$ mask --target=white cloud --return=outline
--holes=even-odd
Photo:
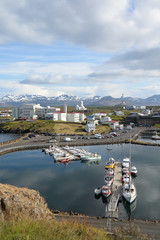
[[[88,0],[84,1],[76,0],[45,0],[47,1],[39,0],[27,0],[29,1],[21,0],[22,1],[16,0],[1,0],[0,21],[0,34],[1,44],[7,41],[22,42],[41,43],[45,44],[55,41],[62,41],[77,44],[91,49],[107,51],[123,50],[132,47],[143,47],[147,46],[154,47],[159,46],[160,40],[159,23],[160,25],[160,3],[156,0],[149,1],[144,0],[134,1],[134,9],[131,10],[130,1],[128,0],[102,0]]]
[[[8,90],[15,94],[26,93],[36,93],[48,96],[57,95],[63,93],[69,93],[75,95],[99,95],[103,96],[110,95],[116,97],[120,97],[122,92],[127,95],[145,97],[160,93],[160,88],[158,83],[160,74],[160,33],[159,29],[160,23],[160,2],[156,0],[118,0],[87,0],[83,1],[79,0],[33,0],[1,0],[0,17],[0,41],[2,50],[4,43],[25,43],[27,46],[35,44],[37,51],[28,53],[25,48],[25,54],[19,54],[17,58],[8,54],[5,61],[1,61],[0,67],[1,81],[1,85],[5,82],[1,91],[2,96]],[[58,52],[55,43],[59,42],[64,43],[68,46],[68,52],[63,52],[63,48]],[[88,49],[101,52],[99,55],[94,52],[84,51],[84,49]],[[39,54],[41,47],[48,44],[49,48],[44,48]],[[74,52],[71,48],[75,46],[80,50]],[[83,46],[83,55],[81,52]],[[17,59],[20,55],[21,59]],[[80,53],[81,56],[76,56]],[[40,43],[43,45],[36,45]]]

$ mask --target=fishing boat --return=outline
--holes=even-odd
[[[86,161],[93,160],[101,160],[101,155],[100,155],[97,153],[93,153],[88,155],[83,155],[81,156],[81,160],[85,161],[86,159]]]
[[[115,163],[107,162],[105,168],[106,169],[110,169],[108,168],[114,169],[115,165],[113,164]]]
[[[131,172],[130,173],[131,169],[130,167],[131,165],[131,137],[130,139],[130,145],[129,160],[129,182],[124,184],[123,186],[122,195],[127,202],[131,204],[133,202],[134,202],[137,196],[137,194],[135,186],[133,182],[132,183]]]

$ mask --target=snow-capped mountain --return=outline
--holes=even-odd
[[[21,105],[25,103],[31,103],[40,104],[43,106],[51,105],[52,106],[61,106],[65,104],[69,106],[74,106],[78,104],[79,105],[82,99],[83,101],[85,106],[113,106],[121,104],[122,100],[121,98],[114,98],[111,96],[106,96],[102,97],[98,96],[95,96],[91,98],[81,98],[76,96],[68,95],[63,95],[56,97],[47,97],[39,95],[18,95],[20,96],[12,95],[7,95],[0,98],[0,106],[16,106]],[[145,99],[128,97],[124,98],[123,101],[127,105],[142,105],[153,106],[160,105],[160,95],[155,95]]]

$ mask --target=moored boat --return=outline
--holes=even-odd
[[[104,178],[104,183],[108,185],[109,186],[111,186],[113,182],[114,179],[113,176],[107,176],[107,174]]]
[[[95,188],[94,192],[96,196],[97,194],[99,196],[101,193],[101,189],[102,188],[99,187]]]
[[[133,202],[134,202],[137,196],[137,194],[135,186],[133,182],[132,183],[131,172],[131,166],[130,168],[131,164],[131,137],[130,140],[130,146],[129,159],[128,157],[129,161],[128,160],[129,167],[128,165],[129,169],[129,175],[126,175],[129,177],[129,181],[128,183],[124,183],[122,193],[122,195],[127,202],[131,204]]]
[[[123,188],[123,192],[122,194],[126,201],[130,203],[130,204],[134,202],[137,196],[136,189],[134,183],[132,182],[133,183],[128,183],[124,184]]]
[[[134,177],[136,177],[138,172],[136,167],[134,166],[132,166],[131,169],[131,175]]]
[[[127,157],[125,158],[123,158],[122,164],[122,168],[129,168],[129,158]]]
[[[97,154],[99,153],[94,153],[92,154],[86,155],[82,155],[81,158],[81,160],[85,161],[86,159],[86,161],[93,160],[101,160],[101,155]]]
[[[152,136],[152,140],[160,140],[160,135],[157,134]]]
[[[112,193],[112,191],[110,187],[106,185],[103,185],[102,188],[101,192],[102,194],[105,198],[109,197]]]
[[[115,166],[114,163],[110,162],[107,162],[105,168],[106,169],[111,169],[109,168],[114,169]]]
[[[129,175],[129,169],[127,168],[122,168],[122,175],[126,175],[125,174]]]

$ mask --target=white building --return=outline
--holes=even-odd
[[[116,116],[124,116],[124,112],[122,111],[117,111],[115,112]]]
[[[87,123],[85,126],[85,131],[88,132],[94,132],[95,130],[95,124],[93,123]]]
[[[58,114],[58,120],[61,121],[67,121],[67,114],[68,113],[59,111]]]
[[[58,113],[54,112],[55,113],[46,113],[45,115],[45,119],[53,120],[54,121],[58,121]]]
[[[84,106],[83,101],[81,101],[81,105],[79,106],[80,105],[76,105],[75,110],[82,111],[86,110],[88,109]]]
[[[95,113],[92,115],[96,118],[94,119],[101,119],[101,118],[106,116],[108,114],[104,113]]]
[[[73,112],[71,113],[67,113],[67,121],[70,122],[83,122],[85,120],[85,116],[84,113],[79,113]]]
[[[110,117],[106,116],[107,117],[103,117],[100,119],[100,123],[103,124],[109,124],[112,120]]]
[[[39,105],[41,104],[25,104],[20,107],[14,107],[12,110],[12,118],[14,119],[23,118],[28,119],[32,119],[45,118],[45,114],[47,113],[51,113],[56,111],[60,111],[60,108],[50,107],[51,106],[43,107]]]
[[[96,119],[94,115],[89,115],[87,118],[87,124],[94,124],[95,126],[99,124],[99,120]]]

